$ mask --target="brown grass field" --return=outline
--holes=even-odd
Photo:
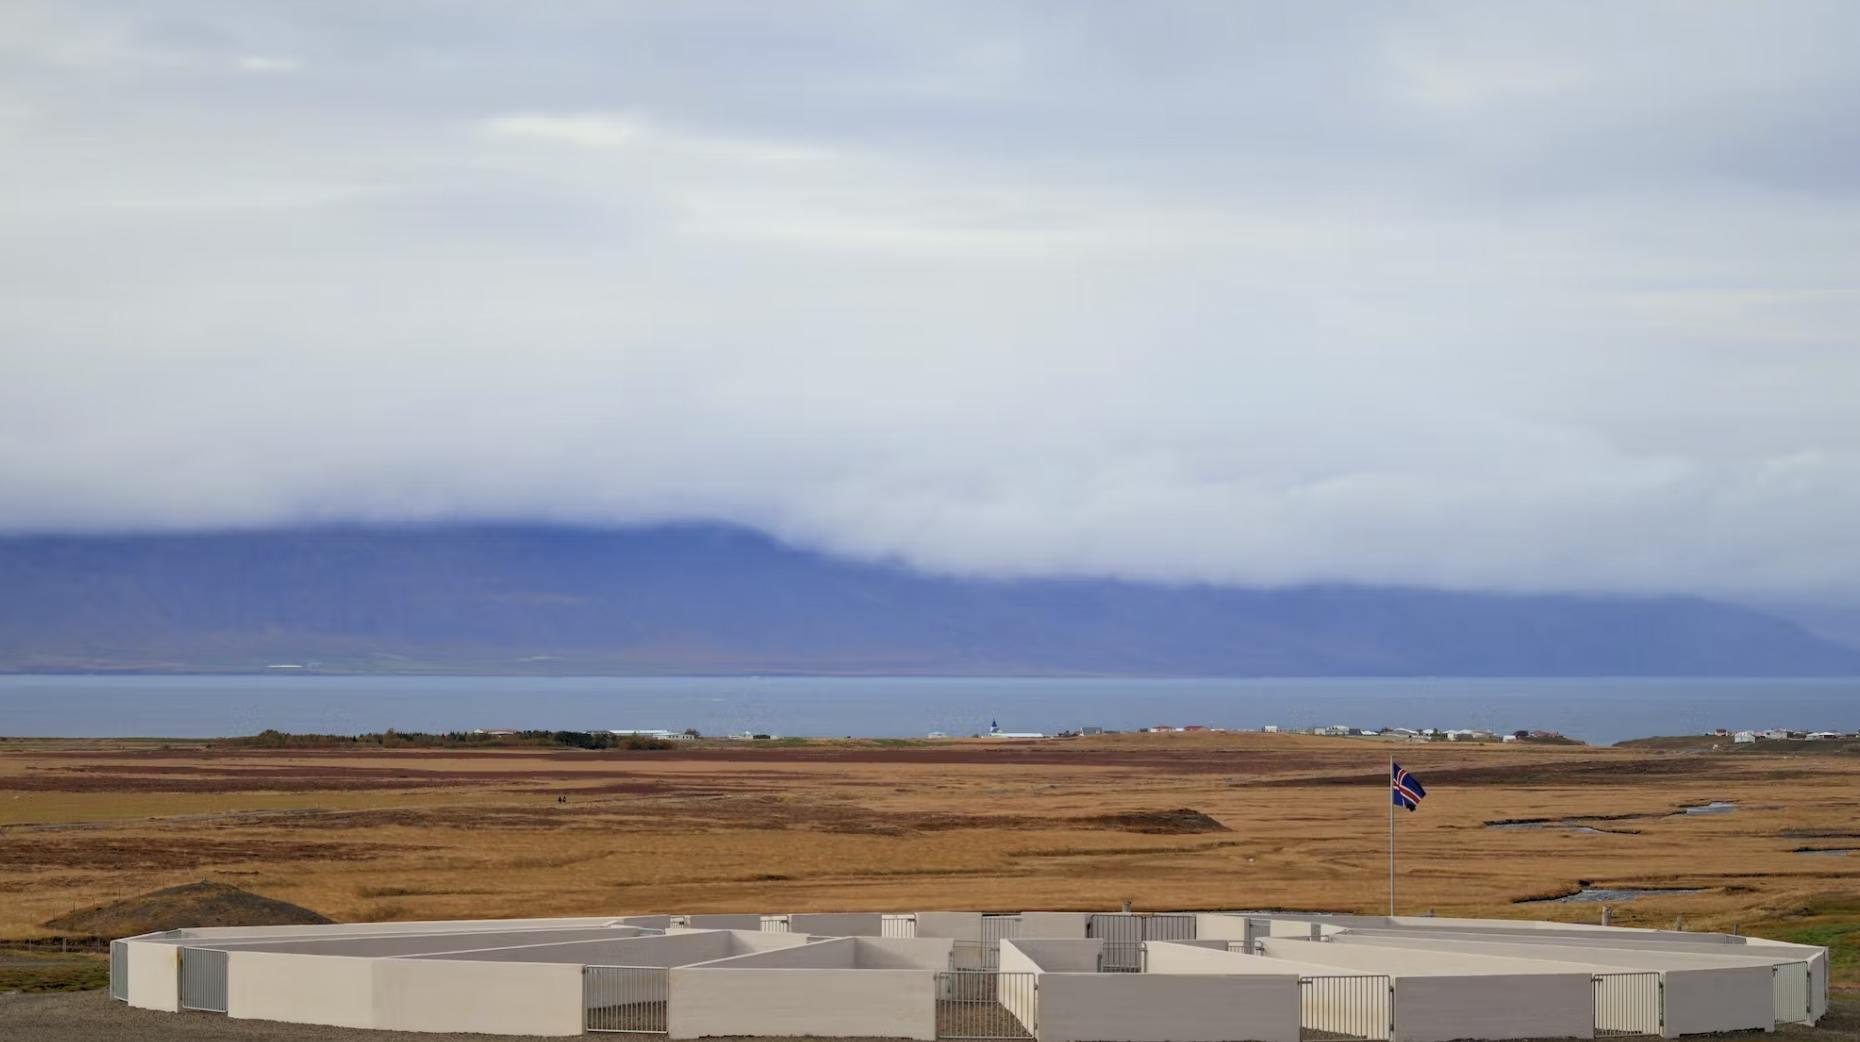
[[[1616,924],[1731,930],[1833,945],[1836,984],[1860,985],[1860,855],[1811,856],[1798,848],[1860,847],[1860,755],[1516,745],[1409,744],[1285,735],[1205,733],[1114,736],[1057,741],[815,742],[781,748],[720,743],[668,752],[543,750],[271,751],[175,742],[0,740],[0,939],[46,936],[45,920],[82,907],[194,880],[217,880],[351,921],[717,910],[1111,909],[1276,908],[1378,911],[1386,909],[1386,762],[1392,750],[1429,788],[1421,811],[1398,816],[1402,912],[1598,920],[1598,905],[1516,903],[1592,885],[1701,888],[1615,905]],[[1489,821],[1594,815],[1591,828],[1486,828]],[[1738,802],[1732,813],[1684,815],[1678,809],[1718,799]],[[1181,808],[1212,816],[1224,831],[1170,813]]]

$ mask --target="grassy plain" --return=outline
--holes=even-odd
[[[45,936],[44,921],[78,908],[198,879],[221,881],[348,920],[739,910],[1087,909],[1276,908],[1376,911],[1387,908],[1386,761],[1392,752],[1429,786],[1421,811],[1397,817],[1402,912],[1598,920],[1597,904],[1519,904],[1586,885],[1701,889],[1615,904],[1616,924],[1731,930],[1833,945],[1837,983],[1860,984],[1860,855],[1798,853],[1806,848],[1860,847],[1860,755],[1550,746],[1387,743],[1288,735],[1206,733],[1114,736],[1059,741],[821,742],[772,748],[726,743],[668,752],[549,750],[251,750],[182,742],[0,740],[0,939]],[[1488,827],[1488,822],[1574,817],[1585,827]],[[1731,813],[1684,815],[1682,807],[1735,800]],[[1201,811],[1226,829],[1205,832],[1176,809]]]

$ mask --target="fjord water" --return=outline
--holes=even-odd
[[[203,737],[251,734],[263,730],[351,734],[388,729],[442,731],[501,727],[551,729],[696,728],[708,736],[744,731],[789,736],[921,737],[934,730],[957,736],[986,732],[995,720],[1004,731],[1056,731],[1087,726],[1124,730],[1157,725],[1245,728],[1328,725],[1553,730],[1594,743],[1731,728],[1860,729],[1860,678],[1266,678],[636,677],[0,675],[0,736]]]

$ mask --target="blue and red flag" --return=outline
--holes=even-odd
[[[1391,792],[1393,805],[1402,807],[1411,812],[1417,809],[1418,802],[1425,797],[1426,792],[1419,780],[1410,774],[1398,764],[1391,762]]]

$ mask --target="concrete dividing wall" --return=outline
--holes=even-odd
[[[614,916],[590,916],[584,917],[386,922],[361,924],[346,923],[297,926],[190,928],[174,932],[178,938],[229,940],[256,938],[261,939],[280,939],[294,937],[366,936],[385,934],[480,932],[542,928],[549,929],[601,926],[616,921]]]
[[[1003,972],[1072,972],[1095,973],[1104,943],[1102,939],[1050,940],[1015,938],[1002,940],[1000,948],[1000,967]]]
[[[756,932],[761,930],[761,915],[754,913],[714,913],[687,915],[687,927],[695,929],[717,929]]]
[[[1268,955],[1339,968],[1336,972],[1390,975],[1394,989],[1395,1042],[1443,1042],[1460,1038],[1497,1039],[1561,1037],[1592,1038],[1594,1027],[1593,965],[1361,944],[1270,938],[1263,942]]]
[[[1770,1029],[1774,1025],[1771,962],[1745,954],[1742,946],[1712,945],[1713,954],[1674,951],[1669,948],[1572,947],[1579,937],[1571,934],[1556,935],[1566,944],[1556,945],[1507,941],[1476,941],[1412,938],[1403,936],[1351,934],[1336,938],[1334,945],[1364,945],[1412,950],[1445,951],[1484,957],[1523,958],[1590,965],[1595,972],[1654,971],[1663,973],[1666,1035]]]
[[[135,1007],[172,1012],[179,1011],[179,945],[157,941],[129,940],[124,942],[128,973],[127,1003]]]
[[[1771,971],[1728,968],[1669,971],[1663,975],[1665,990],[1665,1037],[1671,1038],[1679,1035],[1736,1030],[1770,1030],[1775,1026]]]
[[[222,941],[203,945],[225,951],[266,951],[284,953],[368,957],[389,957],[590,940],[616,940],[639,936],[639,931],[622,928],[593,927],[567,930],[546,930],[400,935],[319,939],[301,938],[276,941]]]
[[[1036,939],[1085,939],[1089,913],[1063,912],[1021,912],[1017,937]]]
[[[1829,981],[1828,964],[1829,950],[1825,947],[1810,946],[1769,940],[1749,939],[1739,953],[1781,960],[1799,959],[1809,962],[1811,1016],[1817,1020],[1827,1012]]]
[[[937,937],[979,942],[982,938],[981,913],[969,912],[916,912],[916,937]]]
[[[1217,913],[1194,913],[1197,922],[1196,939],[1244,941],[1250,939],[1246,917]]]
[[[1038,1042],[1232,1042],[1239,1039],[1260,1042],[1298,1042],[1300,1025],[1300,991],[1296,974],[1252,976],[1248,975],[1044,973],[1038,979]]]
[[[418,956],[411,958],[463,961],[555,962],[591,965],[668,967],[708,961],[775,948],[799,946],[808,942],[806,936],[715,931],[693,932],[662,936],[519,946]]]
[[[664,930],[672,926],[672,917],[668,915],[636,915],[621,918],[615,921],[622,925]],[[758,929],[760,920],[758,916]]]
[[[389,959],[375,962],[375,1023],[376,1028],[414,1031],[563,1036],[581,1034],[583,1014],[582,975],[578,965],[447,962]]]
[[[861,936],[878,937],[883,935],[882,913],[794,913],[789,916],[791,932],[840,937]]]
[[[786,948],[736,955],[692,965],[722,968],[788,969],[857,969],[857,938],[835,938],[815,941]]]
[[[354,1028],[375,1028],[375,969],[381,962],[370,958],[235,950],[228,955],[227,1017],[238,1019],[261,1019]]]
[[[915,969],[939,971],[948,968],[953,941],[946,938],[874,938],[861,937],[853,939],[855,947],[855,967],[865,969]]]
[[[1185,973],[1194,974],[1213,974],[1272,975],[1289,976],[1295,980],[1302,975],[1325,975],[1338,973],[1336,967],[1230,952],[1221,946],[1225,941],[1197,941],[1147,942],[1148,954],[1146,973],[1155,974]]]
[[[1590,975],[1492,975],[1472,976],[1424,976],[1395,979],[1395,1042],[1446,1042],[1453,1039],[1522,1039],[1552,1037],[1593,1038],[1594,987]]]
[[[926,970],[794,969],[755,969],[702,966],[669,970],[668,1034],[672,1039],[714,1036],[797,1036],[935,1039],[935,974]]]

